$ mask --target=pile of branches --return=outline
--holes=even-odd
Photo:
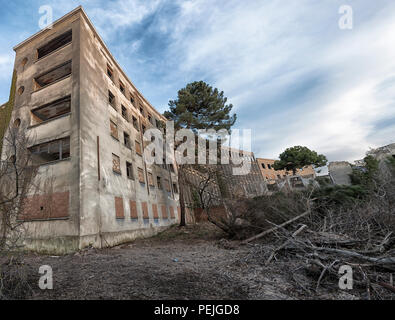
[[[302,272],[312,280],[308,284],[302,283],[293,277],[295,284],[310,296],[315,296],[324,290],[340,290],[339,283],[345,265],[352,271],[352,284],[348,291],[353,294],[357,293],[357,298],[370,299],[395,299],[395,289],[393,277],[395,273],[395,214],[383,199],[372,197],[370,201],[357,204],[351,208],[344,209],[318,208],[314,206],[314,199],[309,200],[310,204],[309,209],[280,224],[275,224],[269,221],[272,227],[244,241],[246,243],[267,237],[272,237],[270,250],[263,250],[264,254],[260,256],[266,266],[278,260],[287,260],[289,264],[295,266],[294,271]]]

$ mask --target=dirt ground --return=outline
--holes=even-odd
[[[323,295],[308,296],[303,288],[303,279],[300,280],[301,285],[295,286],[292,270],[280,262],[265,266],[255,257],[260,254],[250,246],[241,246],[223,239],[223,235],[215,230],[211,225],[204,224],[182,228],[174,227],[152,238],[138,240],[132,243],[105,250],[88,249],[77,253],[59,257],[30,254],[24,256],[24,264],[28,271],[29,284],[33,291],[24,298],[31,299],[185,299],[298,299],[323,298],[352,299],[353,296],[339,292],[329,297],[326,291]],[[50,265],[53,270],[54,289],[43,291],[38,288],[39,270],[40,265]]]

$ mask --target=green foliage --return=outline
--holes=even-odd
[[[186,128],[191,129],[196,132],[199,129],[212,129],[216,130],[225,129],[229,130],[236,120],[236,114],[230,115],[233,105],[231,104],[227,104],[227,99],[224,95],[223,91],[219,92],[217,88],[214,89],[206,83],[201,81],[188,84],[185,88],[179,90],[177,99],[169,101],[170,111],[165,111],[164,116],[169,120],[174,121],[176,130],[182,128]]]
[[[349,206],[354,204],[359,201],[363,201],[369,194],[369,190],[361,185],[353,185],[349,186],[345,185],[333,185],[328,187],[319,188],[315,190],[312,196],[318,200],[315,201],[319,204],[325,204],[331,206]]]
[[[352,185],[359,185],[365,187],[363,188],[372,189],[374,188],[374,180],[378,172],[379,168],[379,161],[372,156],[373,155],[369,155],[364,158],[365,167],[361,168],[355,167],[354,166],[352,174],[350,176]]]
[[[318,155],[317,152],[313,151],[306,147],[300,146],[293,146],[295,147],[288,148],[279,156],[281,160],[274,162],[274,169],[277,170],[284,170],[284,169],[288,171],[292,170],[294,175],[296,174],[296,169],[299,169],[309,165],[314,165],[318,167],[326,165],[328,159],[323,155]]]

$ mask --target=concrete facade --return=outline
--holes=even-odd
[[[292,171],[280,170],[274,170],[274,163],[276,160],[271,159],[257,158],[258,165],[263,177],[268,184],[273,184],[278,181],[283,180],[287,177],[293,175]],[[307,166],[297,170],[297,175],[306,178],[315,178],[316,174],[312,166]]]
[[[52,29],[42,30],[14,48],[16,55],[14,67],[17,75],[15,102],[10,124],[20,120],[20,128],[35,140],[29,149],[42,163],[39,169],[39,176],[43,182],[42,192],[34,198],[27,199],[23,214],[27,231],[26,247],[36,250],[61,253],[71,252],[88,246],[99,247],[113,246],[140,237],[149,236],[179,221],[177,170],[176,164],[146,165],[141,155],[144,150],[143,131],[165,120],[135,87],[114,59],[82,8],[78,8],[55,22]]]
[[[351,185],[351,181],[350,174],[352,174],[352,169],[351,164],[345,161],[340,161],[336,162],[330,162],[328,166],[329,174],[330,177],[332,181],[335,185]]]

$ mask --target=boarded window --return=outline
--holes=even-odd
[[[70,158],[70,138],[68,137],[63,139],[57,140],[42,144],[34,146],[29,149],[32,154],[32,158],[35,164],[40,165],[54,161],[63,160]]]
[[[139,168],[138,169],[138,174],[139,182],[141,183],[145,183],[144,173],[143,169]]]
[[[159,219],[158,209],[156,204],[154,204],[152,205],[153,217],[155,219]]]
[[[52,40],[45,45],[41,47],[37,50],[38,59],[42,58],[43,57],[68,44],[71,43],[72,39],[72,30],[69,31]]]
[[[118,140],[119,139],[118,136],[118,130],[117,126],[114,122],[110,120],[110,128],[111,136]]]
[[[165,179],[165,187],[167,192],[171,192],[170,184],[168,179]]]
[[[171,218],[174,219],[175,219],[175,216],[174,209],[171,205],[169,208]]]
[[[142,202],[142,206],[143,218],[145,219],[149,219],[148,206],[146,202]]]
[[[24,198],[22,204],[20,215],[19,214],[18,219],[26,221],[37,220],[61,219],[69,217],[69,199],[70,201],[69,191],[65,191],[67,192],[51,193],[43,195],[35,195],[31,197]]]
[[[133,171],[133,167],[131,163],[127,162],[126,163],[126,169],[127,177],[130,179],[134,179]]]
[[[115,197],[115,206],[116,218],[119,219],[123,219],[125,218],[124,213],[124,211],[123,198],[119,197]]]
[[[138,219],[138,217],[137,206],[136,201],[130,201],[130,213],[131,219]]]
[[[141,145],[140,142],[136,141],[135,142],[136,153],[139,155],[142,155]]]
[[[66,114],[70,113],[71,109],[71,98],[72,97],[68,96],[67,97],[60,99],[57,100],[39,107],[33,110],[32,111],[33,116],[34,115],[36,122],[40,123]]]
[[[71,61],[68,61],[48,71],[41,75],[34,78],[34,89],[37,90],[48,86],[58,81],[71,75],[72,69],[72,65]]]
[[[167,209],[165,205],[162,205],[161,207],[162,217],[163,219],[167,219],[168,217]]]
[[[152,173],[148,173],[148,181],[150,186],[156,186],[154,184],[153,177]]]
[[[112,154],[113,167],[113,171],[117,173],[121,174],[120,160],[119,156],[118,156],[114,154]]]
[[[131,148],[131,146],[130,137],[128,133],[124,132],[124,145],[129,148]]]

